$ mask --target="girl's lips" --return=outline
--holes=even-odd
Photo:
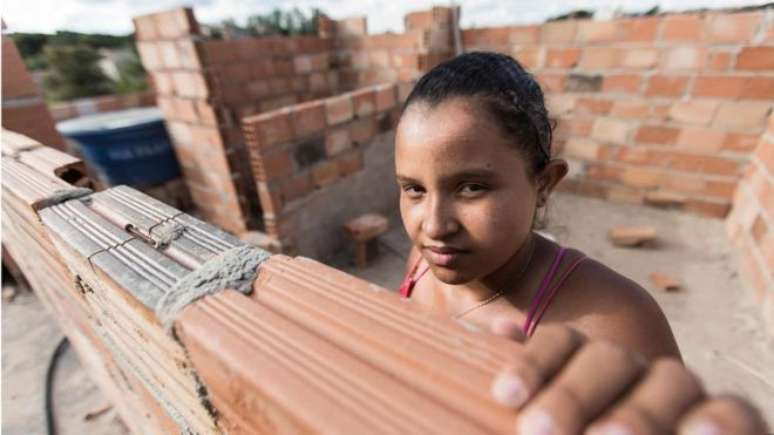
[[[444,248],[426,247],[425,250],[428,261],[438,266],[447,267],[453,266],[461,257],[468,252],[461,250],[454,248],[442,247]]]

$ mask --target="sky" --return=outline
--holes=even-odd
[[[192,6],[199,21],[205,23],[217,23],[227,18],[232,18],[242,25],[247,16],[268,12],[277,7],[284,9],[297,7],[305,11],[317,6],[334,19],[367,15],[369,33],[380,33],[388,31],[403,32],[403,15],[409,12],[427,9],[434,5],[449,5],[451,0],[162,0],[2,0],[0,13],[7,27],[6,31],[53,33],[58,30],[116,34],[127,34],[133,30],[131,17],[185,5]],[[516,24],[539,23],[550,17],[578,9],[587,9],[609,14],[616,10],[627,12],[642,12],[656,6],[665,11],[676,11],[703,8],[711,9],[760,5],[765,4],[767,0],[538,0],[456,0],[462,6],[461,23],[463,28]]]

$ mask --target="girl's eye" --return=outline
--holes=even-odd
[[[470,183],[462,185],[459,191],[460,194],[467,197],[475,197],[479,196],[488,190],[486,186],[480,184]]]
[[[424,189],[422,187],[415,185],[405,185],[401,188],[406,194],[409,198],[415,199],[420,197],[424,193]]]

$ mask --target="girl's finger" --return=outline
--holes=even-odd
[[[496,377],[492,385],[492,394],[496,401],[507,406],[519,408],[538,392],[540,388],[563,367],[567,360],[571,357],[584,341],[582,335],[570,328],[558,326],[546,326],[539,329],[525,345],[525,351],[520,364],[505,369]]]
[[[681,435],[763,435],[767,433],[766,425],[759,412],[746,401],[734,396],[727,395],[708,400],[694,407],[681,421],[678,432]]]
[[[638,379],[646,366],[644,358],[609,342],[591,342],[579,350],[556,377],[525,409],[519,416],[517,433],[521,435],[554,434],[579,434],[583,428],[621,395],[633,383]]]
[[[683,366],[679,360],[666,358],[654,362],[645,376],[622,402],[589,428],[588,435],[623,434],[662,434],[673,433],[681,416],[703,398],[704,392],[698,379]]]

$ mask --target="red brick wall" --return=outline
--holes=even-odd
[[[401,34],[390,33],[362,36],[340,36],[335,39],[336,66],[340,74],[340,82],[343,89],[350,90],[373,84],[413,81],[437,64],[453,56],[452,21],[452,9],[444,7],[436,7],[431,10],[409,14],[406,18],[406,32]]]
[[[534,73],[544,88],[551,113],[559,122],[554,146],[570,161],[572,176],[562,185],[562,189],[613,200],[652,204],[669,204],[685,210],[711,216],[724,217],[729,210],[736,185],[763,129],[774,98],[774,33],[770,18],[761,11],[754,12],[690,14],[621,19],[612,21],[573,20],[536,25],[465,30],[463,36],[465,50],[483,49],[500,51],[513,55]]]
[[[65,149],[65,141],[55,128],[53,120],[37,87],[25,66],[13,41],[10,37],[2,35],[2,125],[6,128],[28,136],[40,142],[61,150]]]
[[[336,96],[304,103],[246,118],[243,122],[260,199],[266,233],[279,242],[284,252],[295,252],[301,235],[312,237],[313,232],[340,232],[344,221],[307,228],[297,223],[294,216],[299,210],[298,204],[313,196],[324,195],[329,187],[344,184],[355,175],[365,169],[364,151],[380,135],[393,130],[399,116],[398,85],[388,84],[369,87]],[[340,203],[326,205],[328,209],[344,209],[351,219],[359,207],[353,201],[343,208]],[[307,255],[317,256],[321,252],[301,252]],[[351,199],[366,192],[352,192]],[[385,198],[389,203],[388,208],[393,208],[392,198]]]
[[[205,62],[205,44],[199,31],[199,27],[191,9],[176,9],[134,18],[138,50],[145,68],[152,77],[158,104],[163,113],[188,188],[195,206],[205,219],[235,233],[246,231],[254,225],[256,195],[252,183],[252,177],[245,163],[246,152],[239,142],[230,138],[240,134],[221,97],[214,75]]]
[[[768,117],[768,127],[752,154],[750,162],[736,190],[732,210],[726,222],[729,235],[740,254],[743,275],[750,286],[755,289],[757,300],[762,306],[769,325],[769,333],[774,337],[774,114]]]

